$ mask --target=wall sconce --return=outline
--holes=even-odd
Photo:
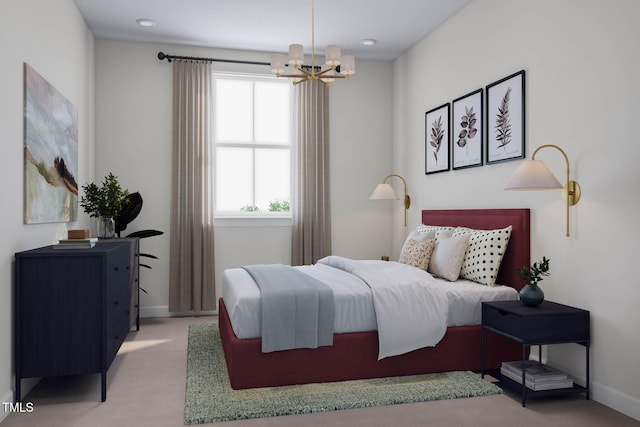
[[[377,186],[374,190],[369,197],[369,200],[400,200],[393,188],[385,182],[391,177],[397,177],[403,182],[404,188],[404,226],[407,227],[407,211],[410,207],[410,198],[407,193],[406,186],[406,181],[400,175],[396,174],[390,174],[384,178],[383,182],[377,185]]]
[[[538,190],[563,189],[562,196],[566,204],[566,235],[568,238],[570,234],[569,213],[569,207],[577,204],[581,195],[580,185],[575,181],[570,180],[570,170],[568,157],[564,151],[558,146],[551,144],[547,144],[539,147],[534,151],[531,160],[525,160],[518,168],[512,176],[504,189],[507,190]],[[554,148],[560,151],[564,158],[566,163],[566,184],[563,186],[551,172],[543,161],[534,159],[539,150],[547,147]]]

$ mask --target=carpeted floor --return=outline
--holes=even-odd
[[[438,374],[294,386],[238,390],[231,390],[217,325],[213,323],[190,324],[188,340],[187,377],[185,404],[185,424],[199,424],[212,422],[331,411],[337,410],[480,396],[503,393],[500,388],[471,372],[453,372]]]

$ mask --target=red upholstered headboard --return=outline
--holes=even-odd
[[[512,225],[512,231],[509,243],[501,264],[496,283],[500,284],[509,285],[519,290],[524,286],[525,282],[518,278],[516,271],[521,267],[530,265],[530,209],[467,209],[463,210],[422,210],[422,223],[426,225],[457,226],[479,229],[497,229]]]

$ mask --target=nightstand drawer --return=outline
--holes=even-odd
[[[590,335],[589,326],[589,312],[587,311],[545,301],[538,307],[526,307],[518,301],[508,301],[510,302],[488,303],[483,304],[483,326],[514,338],[521,342],[530,344],[543,343],[580,342],[589,340]]]

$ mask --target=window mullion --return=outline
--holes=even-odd
[[[252,84],[252,133],[252,146],[253,144],[252,153],[252,159],[253,165],[252,169],[253,175],[252,196],[252,202],[253,206],[257,206],[256,195],[256,153],[255,145],[256,141],[256,117],[255,119],[256,111],[256,101],[255,80]]]

